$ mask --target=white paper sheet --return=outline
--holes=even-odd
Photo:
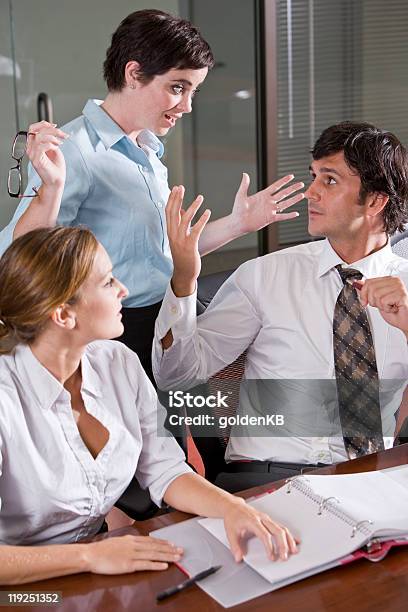
[[[258,539],[252,538],[248,541],[248,549],[244,559],[249,565],[274,585],[290,579],[294,580],[306,573],[321,571],[365,544],[372,534],[408,535],[408,490],[400,484],[401,479],[405,482],[405,472],[401,471],[396,479],[380,472],[372,472],[361,474],[330,476],[308,476],[301,479],[302,483],[312,489],[314,493],[324,499],[336,497],[338,501],[330,500],[328,507],[321,509],[318,503],[306,494],[293,487],[288,495],[286,487],[250,502],[252,506],[268,514],[275,520],[286,525],[301,541],[298,554],[290,557],[288,561],[271,562],[267,557],[263,545]],[[217,519],[201,519],[199,523],[227,547],[228,545],[222,521]],[[365,523],[360,530],[353,532],[353,524],[370,519],[372,524]]]

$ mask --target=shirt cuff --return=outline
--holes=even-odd
[[[171,287],[171,283],[169,283],[164,297],[158,318],[156,323],[159,339],[163,339],[171,328],[174,342],[179,339],[193,334],[196,328],[196,311],[197,289],[191,295],[184,297],[176,297]]]
[[[154,503],[160,508],[163,504],[163,499],[168,488],[174,480],[176,480],[178,477],[186,474],[195,473],[193,469],[187,464],[183,462],[166,471],[166,476],[161,478],[161,479],[148,487],[151,498]]]

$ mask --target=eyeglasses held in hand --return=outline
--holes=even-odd
[[[7,183],[9,196],[18,198],[29,197],[35,197],[38,195],[37,188],[33,187],[34,194],[22,194],[22,179],[21,164],[26,151],[27,141],[29,135],[34,135],[34,133],[29,133],[25,131],[19,131],[16,135],[12,147],[12,157],[17,163],[17,165],[9,170]]]

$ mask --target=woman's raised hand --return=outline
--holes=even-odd
[[[28,132],[26,153],[34,168],[40,177],[43,185],[60,187],[64,186],[66,175],[66,169],[64,157],[60,149],[60,145],[70,136],[52,124],[46,121],[42,121],[29,125]]]

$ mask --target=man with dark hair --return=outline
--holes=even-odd
[[[382,212],[383,223],[386,234],[391,235],[398,231],[403,231],[408,219],[408,168],[406,151],[394,134],[378,129],[367,123],[358,123],[344,122],[327,128],[316,142],[312,151],[313,160],[319,160],[343,152],[344,159],[348,167],[358,173],[361,183],[359,199],[362,206],[368,195],[374,193],[380,193],[388,196],[388,201]]]
[[[189,223],[198,209],[197,203],[180,217],[182,194],[173,189],[168,208],[170,245],[175,267],[156,325],[153,362],[158,388],[174,391],[191,387],[215,374],[233,361],[246,350],[246,362],[237,420],[242,426],[232,432],[226,452],[227,471],[218,482],[232,490],[297,474],[304,468],[342,461],[392,446],[398,410],[408,374],[408,352],[406,339],[402,332],[387,323],[373,304],[364,309],[358,298],[358,290],[365,284],[364,292],[381,277],[399,277],[406,283],[408,279],[408,262],[391,252],[389,236],[407,221],[408,183],[408,154],[396,136],[367,124],[343,123],[326,129],[315,143],[310,170],[312,181],[307,190],[310,235],[326,238],[273,253],[244,264],[225,282],[204,314],[196,319],[194,312],[196,280],[200,269],[200,258],[196,247],[200,232],[205,225],[205,213],[190,231]]]

